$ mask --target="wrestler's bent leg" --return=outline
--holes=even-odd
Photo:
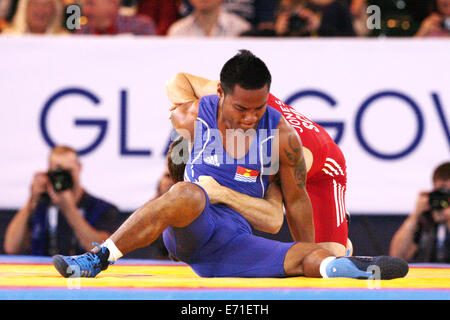
[[[198,217],[202,212],[206,204],[205,194],[200,187],[192,183],[186,182],[180,182],[172,186],[169,191],[158,198],[150,201],[137,210],[107,239],[103,245],[99,245],[90,252],[77,256],[67,256],[57,255],[52,258],[53,264],[60,274],[65,277],[94,277],[99,273],[107,268],[110,263],[125,254],[137,249],[148,245],[155,241],[168,226],[179,227],[184,227],[188,225]]]

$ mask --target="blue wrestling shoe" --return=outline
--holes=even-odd
[[[402,259],[389,256],[380,256],[370,257],[355,256],[351,257],[343,257],[337,258],[331,261],[326,265],[325,271],[327,278],[341,277],[359,279],[375,279],[386,280],[405,277],[409,270],[407,262]]]
[[[55,267],[62,276],[66,278],[91,277],[95,277],[99,273],[107,268],[112,262],[108,262],[109,252],[107,248],[94,243],[96,246],[92,251],[81,255],[73,256],[68,256],[56,255],[52,257],[52,261]]]

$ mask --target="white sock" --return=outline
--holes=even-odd
[[[333,256],[331,256],[326,258],[321,262],[320,267],[320,273],[323,278],[328,278],[327,274],[326,273],[326,268],[329,263],[335,259],[337,258]]]
[[[108,261],[116,261],[123,256],[123,255],[119,249],[117,247],[112,240],[108,238],[102,245],[102,246],[107,247],[110,253],[108,259]]]

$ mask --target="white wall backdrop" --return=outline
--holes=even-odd
[[[450,42],[445,40],[385,39],[364,40],[294,39],[173,40],[160,38],[96,37],[1,37],[0,48],[0,208],[17,208],[25,204],[33,172],[46,169],[50,143],[68,144],[83,152],[82,181],[88,191],[113,202],[122,210],[134,210],[154,195],[157,181],[165,165],[162,154],[168,141],[171,127],[168,118],[169,102],[165,94],[164,83],[177,72],[182,71],[217,79],[222,65],[240,49],[249,49],[265,61],[272,73],[273,80],[272,91],[279,98],[291,101],[291,105],[313,120],[334,125],[326,128],[337,139],[347,158],[349,178],[347,208],[353,213],[406,213],[412,209],[417,192],[431,188],[431,172],[440,163],[450,159],[450,69],[449,64]]]

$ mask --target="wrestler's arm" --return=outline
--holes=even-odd
[[[190,137],[193,137],[196,119],[198,114],[198,107],[199,99],[203,96],[217,93],[217,86],[219,82],[211,80],[183,72],[179,72],[173,77],[167,81],[165,86],[167,95],[169,100],[173,105],[170,109],[170,119],[175,130],[186,138],[186,135],[181,133],[180,130],[188,130]]]
[[[254,229],[261,231],[274,234],[278,233],[283,223],[284,217],[281,191],[280,187],[276,181],[271,182],[267,190],[264,198],[258,198],[243,194],[221,185],[213,178],[209,176],[200,176],[197,183],[204,188],[207,193],[211,203],[223,203],[241,214],[250,224]]]
[[[284,118],[281,118],[279,126],[279,175],[281,188],[288,224],[294,241],[311,242],[315,242],[315,235],[312,205],[306,189],[306,179],[307,171],[300,138],[292,127],[288,124]]]
[[[166,82],[166,92],[168,97],[172,104],[176,105],[187,102],[195,100],[203,96],[217,93],[217,86],[220,81],[215,81],[204,78],[187,73],[179,72],[172,78]]]

